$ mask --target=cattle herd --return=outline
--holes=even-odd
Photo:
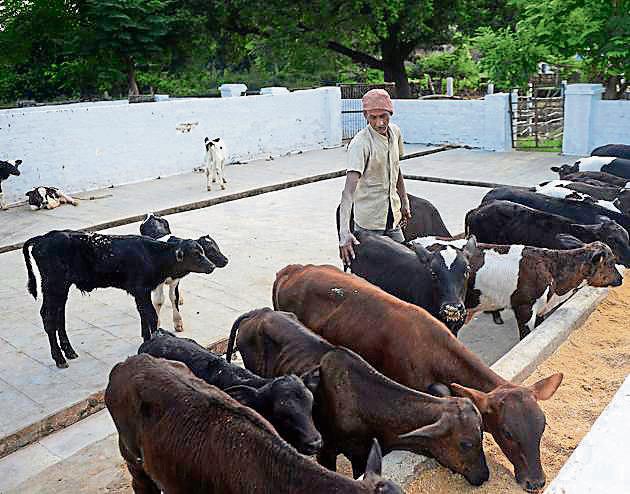
[[[330,265],[289,265],[278,272],[270,294],[274,308],[255,309],[239,317],[231,328],[225,357],[158,327],[164,286],[168,284],[175,331],[182,331],[180,280],[191,272],[208,274],[229,262],[209,234],[194,240],[172,236],[167,220],[149,213],[136,235],[107,235],[68,230],[51,232],[28,240],[23,247],[30,294],[38,296],[32,258],[38,267],[43,302],[40,313],[56,367],[68,367],[67,359],[77,358],[65,329],[65,307],[71,285],[84,292],[104,287],[122,288],[134,298],[140,316],[143,342],[137,353],[112,369],[104,398],[119,434],[119,446],[137,493],[403,493],[399,486],[381,477],[381,454],[400,449],[432,457],[476,486],[490,478],[483,450],[483,431],[490,433],[514,467],[515,480],[527,491],[538,491],[545,483],[539,445],[547,422],[538,402],[551,398],[563,380],[559,372],[528,386],[513,384],[495,373],[457,338],[458,331],[479,311],[493,312],[494,321],[502,324],[501,309],[514,312],[521,338],[581,286],[619,286],[623,279],[616,265],[630,266],[629,212],[630,146],[608,145],[593,151],[593,156],[555,169],[561,178],[532,187],[502,187],[491,190],[465,218],[465,233],[453,238],[434,207],[427,200],[410,196],[413,220],[405,226],[405,244],[359,232],[357,254],[346,273]],[[351,460],[353,479],[335,472],[339,453]],[[212,173],[221,187],[224,183],[221,167]],[[238,349],[245,368],[230,361]],[[207,141],[208,149],[219,145],[221,141]]]

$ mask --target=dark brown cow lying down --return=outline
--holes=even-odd
[[[432,456],[447,468],[460,473],[473,485],[480,485],[488,479],[489,473],[482,448],[481,417],[469,399],[452,397],[440,398],[416,391],[393,381],[378,372],[362,358],[348,349],[334,346],[304,327],[293,314],[264,308],[246,313],[235,321],[230,336],[226,357],[229,361],[236,340],[245,366],[253,372],[266,377],[276,377],[291,373],[306,374],[319,373],[313,415],[324,442],[318,458],[321,464],[335,471],[337,456],[342,453],[351,461],[355,478],[363,473],[372,440],[376,437],[386,453],[396,449]]]
[[[359,277],[346,274],[333,266],[289,265],[277,274],[273,294],[274,305],[277,309],[294,312],[302,323],[333,344],[346,346],[358,353],[381,372],[402,384],[422,391],[444,389],[446,384],[454,394],[472,398],[482,415],[485,430],[491,433],[505,454],[514,466],[516,479],[526,490],[538,490],[545,484],[545,477],[540,460],[540,440],[545,427],[545,416],[536,401],[549,399],[563,380],[560,372],[529,386],[515,385],[500,377],[452,335],[445,326],[422,309],[397,299]]]
[[[112,369],[105,395],[105,402],[118,430],[120,451],[133,478],[132,485],[135,493],[157,494],[161,491],[168,494],[304,494],[311,493],[402,494],[402,490],[392,482],[380,479],[381,453],[376,441],[368,459],[367,473],[362,481],[356,481],[325,469],[284,442],[267,421],[251,409],[243,406],[218,389],[195,377],[184,364],[143,355],[132,356]]]

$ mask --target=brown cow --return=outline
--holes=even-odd
[[[134,493],[158,494],[162,491],[169,494],[290,494],[311,493],[402,494],[402,490],[394,483],[380,478],[381,454],[376,440],[368,460],[367,472],[363,480],[356,481],[325,469],[299,453],[279,437],[271,425],[253,410],[243,406],[223,392],[199,379],[183,363],[164,360],[144,354],[131,357],[113,367],[105,394],[105,401],[119,434],[119,446],[133,479]]]
[[[337,454],[343,454],[351,461],[355,477],[363,473],[372,438],[378,439],[385,453],[396,449],[431,455],[448,468],[463,475],[471,484],[480,485],[488,479],[489,474],[482,448],[482,423],[480,415],[470,400],[463,398],[437,398],[401,385],[382,375],[355,353],[345,348],[335,347],[303,326],[293,314],[264,308],[246,313],[235,321],[230,336],[226,357],[229,362],[236,340],[246,368],[262,376],[274,377],[295,373],[305,376],[318,373],[318,386],[315,392],[313,416],[324,442],[319,458],[320,463],[335,471]]]
[[[517,482],[527,490],[540,489],[545,483],[545,477],[540,461],[540,440],[545,427],[545,415],[536,402],[550,398],[562,381],[562,373],[555,374],[530,386],[515,385],[500,377],[452,335],[445,326],[422,309],[397,299],[358,277],[346,274],[333,266],[289,265],[277,274],[273,294],[274,306],[278,309],[294,312],[305,325],[332,343],[346,346],[358,353],[387,376],[403,384],[423,391],[443,389],[448,384],[452,393],[473,399],[483,417],[484,429],[491,433],[514,467]]]

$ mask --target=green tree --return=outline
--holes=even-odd
[[[504,86],[523,84],[531,74],[535,73],[537,63],[543,61],[561,65],[573,62],[579,57],[585,78],[592,82],[602,82],[606,89],[604,98],[611,99],[620,97],[627,87],[627,81],[622,81],[623,76],[627,80],[630,73],[630,0],[513,0],[513,5],[519,9],[516,26],[502,29],[483,28],[478,30],[475,44],[482,53],[481,65],[495,81]]]
[[[167,46],[165,41],[169,30],[171,19],[167,12],[170,0],[86,0],[86,7],[87,21],[93,36],[92,42],[97,50],[102,53],[111,53],[122,65],[125,69],[130,96],[140,94],[136,79],[137,64],[146,63],[155,58],[165,54]]]

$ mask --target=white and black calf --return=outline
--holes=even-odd
[[[563,250],[579,247],[583,243],[600,241],[608,245],[616,256],[619,263],[630,268],[630,242],[628,232],[616,222],[604,216],[600,216],[595,224],[580,224],[573,220],[559,215],[549,213],[511,202],[498,200],[486,203],[467,213],[465,221],[467,235],[475,235],[478,242],[503,245],[519,244],[542,248]]]
[[[578,160],[572,165],[565,164],[560,167],[551,167],[552,170],[562,174],[566,174],[580,172],[603,172],[627,179],[630,179],[630,159],[617,158],[613,156],[603,157],[605,156],[592,156]]]
[[[28,199],[29,206],[32,210],[47,209],[54,209],[63,204],[70,204],[74,206],[78,206],[80,201],[66,194],[59,189],[54,187],[40,186],[28,191],[25,195]]]
[[[591,152],[591,156],[609,156],[630,160],[630,145],[626,144],[607,144],[596,148]]]
[[[149,340],[152,331],[157,330],[157,315],[151,301],[151,292],[168,278],[180,278],[191,272],[210,274],[216,266],[204,255],[202,247],[194,240],[184,240],[175,244],[155,241],[145,237],[133,235],[105,235],[68,230],[51,232],[27,240],[23,247],[23,254],[28,274],[28,291],[37,299],[37,282],[32,268],[31,257],[35,260],[40,273],[43,302],[40,312],[50,345],[52,357],[58,367],[63,368],[68,366],[61,350],[69,360],[77,357],[66,334],[65,319],[65,307],[70,287],[74,285],[82,292],[89,292],[97,288],[115,287],[124,290],[134,298],[140,316],[143,340]]]
[[[22,162],[22,160],[7,160],[9,161],[0,160],[0,210],[8,210],[8,204],[4,197],[4,193],[2,189],[2,182],[6,180],[11,176],[20,176],[19,166]]]
[[[515,187],[499,187],[488,192],[482,199],[482,205],[495,200],[509,201],[524,205],[537,210],[569,218],[580,224],[596,224],[601,222],[601,217],[605,216],[616,222],[630,232],[630,216],[611,210],[591,201],[578,201],[562,199],[547,196]]]
[[[403,300],[423,308],[442,322],[456,335],[466,320],[466,309],[464,303],[470,269],[469,259],[476,247],[475,238],[471,237],[461,249],[450,246],[444,246],[432,252],[415,243],[411,249],[394,241],[387,237],[361,232],[355,233],[360,244],[356,247],[357,253],[350,266],[352,273],[362,277],[389,293]]]
[[[221,137],[211,140],[206,136],[205,141],[206,154],[205,155],[205,162],[207,182],[207,190],[211,191],[211,184],[216,182],[220,185],[221,189],[225,189],[225,185],[227,182],[224,175],[224,169],[227,152],[226,145]]]
[[[159,317],[164,301],[164,290],[165,286],[169,286],[169,298],[171,303],[173,315],[173,322],[175,330],[179,332],[184,330],[183,320],[178,307],[183,304],[183,299],[179,287],[181,278],[173,279],[169,278],[152,291],[151,296],[153,305],[158,317],[158,326],[159,324]],[[153,239],[173,244],[177,244],[183,241],[183,239],[171,235],[170,225],[166,219],[149,213],[143,222],[140,226],[140,234]],[[226,266],[228,262],[227,258],[220,250],[218,245],[208,234],[195,240],[201,245],[207,258],[217,267],[221,268]]]
[[[466,301],[469,317],[480,311],[493,312],[507,308],[511,308],[515,315],[521,340],[535,328],[537,317],[543,316],[574,293],[578,288],[586,284],[595,287],[618,286],[622,284],[622,277],[615,267],[615,257],[608,246],[600,242],[593,242],[580,248],[562,251],[518,245],[505,245],[477,244],[478,250],[470,259],[471,272]],[[413,241],[431,249],[438,245],[448,245],[461,246],[465,240],[456,240],[448,241],[427,237]]]
[[[565,180],[553,180],[536,186],[535,191],[540,194],[561,199],[589,203],[597,205],[615,212],[628,215],[630,211],[630,189],[626,189],[613,187],[598,187],[583,183],[576,183]]]

